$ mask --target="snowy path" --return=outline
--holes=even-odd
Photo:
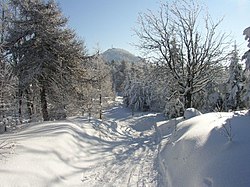
[[[158,185],[158,177],[157,158],[158,150],[157,135],[154,126],[157,122],[164,119],[162,115],[153,113],[137,113],[132,117],[129,109],[124,108],[118,100],[116,106],[110,109],[105,111],[103,120],[92,119],[89,123],[86,117],[74,117],[67,120],[41,123],[27,124],[22,126],[15,132],[0,135],[0,142],[6,143],[6,149],[0,149],[0,186],[30,186],[42,187],[46,186],[55,187],[69,186],[104,187],[136,187],[140,186],[149,187],[154,187]]]
[[[99,138],[110,142],[109,143],[105,142],[104,145],[108,147],[112,151],[110,151],[112,159],[105,161],[103,160],[102,164],[93,166],[92,168],[82,173],[82,181],[85,186],[150,186],[157,186],[157,176],[158,172],[155,163],[158,152],[157,135],[153,125],[163,116],[157,116],[157,114],[151,114],[145,115],[139,113],[132,117],[130,112],[128,109],[124,109],[120,104],[118,106],[105,113],[105,118],[109,120],[102,123],[96,124],[96,129],[99,133],[100,131]]]

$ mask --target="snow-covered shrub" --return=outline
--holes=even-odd
[[[143,85],[143,83],[138,83],[138,82],[136,83],[131,83],[131,85],[130,86],[126,86],[126,88],[124,92],[124,102],[128,108],[129,107],[133,109],[131,110],[138,111],[136,110],[142,111],[146,111],[150,108],[149,107],[147,103],[147,95],[145,89],[145,88]]]
[[[166,103],[164,114],[165,113],[166,116],[170,119],[182,116],[184,113],[184,106],[180,99],[181,98],[176,97],[171,99]]]
[[[132,112],[135,111],[146,111],[150,110],[150,106],[151,100],[150,95],[151,97],[151,85],[147,76],[149,71],[147,65],[139,64],[133,64],[127,71],[127,72],[123,94],[124,98],[123,101],[126,107],[132,108]]]
[[[222,125],[222,127],[221,134],[226,137],[229,142],[232,142],[233,138],[232,129],[232,125],[230,120],[227,121],[227,122]]]
[[[202,113],[198,110],[194,108],[187,108],[184,113],[184,118],[187,119],[193,118],[193,117],[201,115]]]

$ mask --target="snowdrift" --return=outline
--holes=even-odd
[[[211,113],[198,116],[184,121],[177,124],[176,128],[169,139],[168,143],[163,147],[159,157],[161,168],[163,175],[163,186],[193,187],[196,186],[202,187],[217,186],[219,187],[224,186],[230,187],[241,186],[250,186],[250,138],[249,134],[250,130],[250,115],[245,111],[242,112],[228,113]],[[169,126],[168,122],[165,126]]]
[[[89,168],[99,160],[108,159],[110,155],[109,152],[105,151],[105,145],[100,148],[100,144],[97,131],[93,128],[93,124],[89,124],[86,120],[79,118],[71,122],[70,120],[64,121],[51,122],[39,124],[24,125],[19,131],[20,132],[5,134],[0,136],[0,142],[4,142],[5,146],[4,149],[0,149],[0,186],[30,186],[34,187],[45,186],[82,186],[82,172],[85,168]],[[84,128],[80,127],[84,124]]]

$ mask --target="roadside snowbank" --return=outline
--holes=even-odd
[[[241,112],[229,113],[214,113],[204,114],[179,123],[171,136],[170,140],[162,149],[160,156],[160,164],[165,178],[164,183],[165,186],[193,187],[194,186],[204,187],[215,186],[225,186],[229,187],[242,186],[249,186],[250,182],[250,138],[249,134],[250,130],[250,115],[246,111]],[[170,126],[167,122],[166,126]]]
[[[105,145],[100,148],[98,140],[98,133],[93,129],[93,125],[89,124],[86,120],[81,120],[80,118],[73,121],[63,121],[51,122],[39,124],[25,125],[21,131],[16,133],[8,133],[0,136],[0,142],[6,142],[6,144],[11,144],[12,146],[0,151],[4,155],[0,155],[0,186],[30,186],[34,187],[53,186],[81,186],[82,172],[85,168],[89,168],[96,163],[96,160],[100,160],[109,159],[110,153],[105,151]],[[84,125],[83,129],[77,122]]]

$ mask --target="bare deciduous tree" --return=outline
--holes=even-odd
[[[214,23],[210,17],[198,3],[194,1],[177,0],[171,4],[168,3],[162,4],[158,13],[154,13],[151,11],[140,15],[138,20],[139,24],[139,28],[135,30],[140,42],[139,42],[138,47],[154,57],[157,61],[157,65],[165,69],[167,74],[172,78],[171,80],[177,87],[173,93],[180,96],[185,108],[188,108],[194,106],[192,102],[195,94],[200,92],[213,78],[214,72],[218,71],[219,64],[227,58],[227,49],[230,42],[226,42],[228,37],[224,34],[216,34],[221,21]]]

